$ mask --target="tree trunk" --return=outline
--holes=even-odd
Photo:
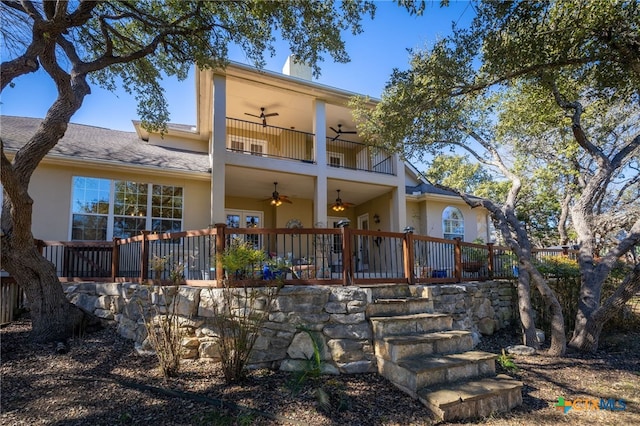
[[[80,332],[86,320],[86,314],[68,301],[56,274],[54,265],[39,254],[37,248],[33,247],[22,250],[10,247],[8,253],[3,254],[3,261],[10,256],[11,262],[5,262],[8,271],[25,292],[32,319],[32,329],[31,340],[38,342],[60,341]]]
[[[640,264],[636,264],[634,270],[627,275],[622,283],[610,297],[606,299],[602,305],[590,314],[585,316],[582,311],[578,311],[576,322],[572,338],[569,343],[569,347],[582,351],[595,352],[598,348],[600,335],[604,324],[614,316],[616,312],[622,309],[629,299],[640,290]]]
[[[523,344],[535,348],[539,348],[539,343],[537,339],[535,325],[532,313],[533,311],[530,292],[530,276],[524,268],[521,268],[522,272],[518,276],[517,290],[518,296],[518,305],[520,318],[523,331]]]

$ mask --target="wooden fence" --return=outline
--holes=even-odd
[[[14,280],[8,277],[3,276],[0,285],[0,325],[8,323],[14,320],[18,311],[24,307],[25,301],[24,293]]]

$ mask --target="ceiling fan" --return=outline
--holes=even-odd
[[[331,140],[334,141],[339,138],[342,134],[357,134],[357,132],[355,131],[346,131],[342,130],[342,124],[338,124],[337,127],[339,128],[335,129],[335,128],[330,126],[329,128],[336,133],[336,136]]]
[[[274,182],[274,191],[271,196],[263,201],[269,201],[270,205],[278,207],[284,203],[287,203],[292,204],[292,201],[285,195],[280,195],[277,190],[277,182]]]
[[[265,114],[265,107],[261,107],[260,109],[261,111],[260,115],[257,115],[245,112],[245,116],[246,115],[258,118],[262,120],[262,123],[263,127],[267,127],[267,120],[266,122],[267,117],[271,117],[280,115],[277,113],[278,112],[274,113]]]
[[[353,203],[343,202],[341,198],[340,197],[340,191],[338,188],[337,192],[338,194],[336,200],[331,206],[332,210],[339,212],[343,211],[348,208],[354,206],[354,204]]]

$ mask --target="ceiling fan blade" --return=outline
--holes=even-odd
[[[258,118],[262,118],[261,116],[249,113],[243,113],[246,115]]]
[[[281,195],[280,200],[281,202],[290,203],[288,204],[293,204],[293,202],[287,198],[283,198]]]
[[[338,133],[339,135],[340,132],[334,128],[330,126],[329,128],[336,133]]]
[[[270,113],[268,114],[264,114],[263,117],[268,117],[276,116],[280,115],[277,113]]]

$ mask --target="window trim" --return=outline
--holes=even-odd
[[[227,134],[227,143],[226,147],[230,152],[248,155],[252,155],[265,157],[268,156],[268,144],[266,140],[252,138],[230,134]],[[233,142],[240,142],[244,145],[242,150],[236,150],[232,148]],[[250,149],[253,145],[259,145],[262,149],[262,153],[255,152],[251,149],[247,150],[247,143]]]
[[[441,217],[443,236],[444,239],[451,239],[460,238],[464,241],[465,231],[465,222],[464,215],[459,208],[454,206],[448,205],[443,209]],[[456,222],[454,229],[462,233],[457,233],[447,232],[447,222],[454,223],[452,222]],[[451,214],[455,212],[459,213],[460,219],[452,219]]]
[[[70,189],[70,197],[68,237],[68,241],[91,241],[87,240],[73,239],[73,231],[74,215],[98,216],[107,218],[106,237],[105,241],[113,240],[114,236],[115,218],[128,217],[115,213],[116,182],[135,182],[134,180],[120,179],[116,179],[94,176],[72,175]],[[168,220],[175,221],[180,223],[180,230],[184,229],[185,195],[185,187],[171,184],[147,182],[136,182],[138,183],[147,185],[146,215],[138,217],[145,217],[145,230],[152,230],[152,225],[154,220]],[[74,206],[75,201],[74,194],[75,187],[74,182],[77,178],[105,180],[109,182],[108,214],[74,212]],[[172,218],[161,218],[153,216],[153,192],[154,186],[158,186],[162,187],[169,186],[182,189],[182,200],[181,207],[182,213],[180,219]]]
[[[342,153],[331,151],[327,151],[327,165],[331,167],[342,168],[344,167],[344,160],[345,158],[344,153]],[[331,164],[331,158],[333,157],[339,159],[340,164],[338,165]]]

